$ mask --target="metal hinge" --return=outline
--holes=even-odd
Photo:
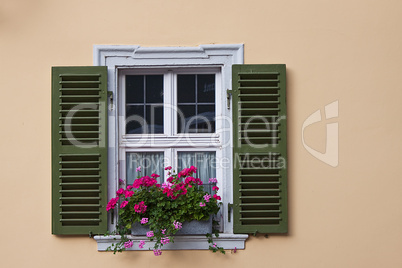
[[[110,108],[109,106],[110,110],[113,110],[113,91],[107,91],[108,98],[110,101]]]
[[[112,209],[111,212],[111,224],[114,224],[114,209]]]
[[[227,101],[227,109],[230,109],[230,101],[232,94],[232,90],[227,89],[226,91],[227,95],[226,93]]]
[[[228,222],[231,222],[231,211],[233,208],[233,204],[229,203],[227,204],[228,206]]]

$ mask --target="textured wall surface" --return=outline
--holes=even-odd
[[[402,267],[401,251],[402,247],[402,182],[399,167],[402,157],[401,91],[402,55],[402,1],[369,1],[365,0],[345,1],[294,0],[284,1],[213,1],[97,0],[80,1],[38,0],[2,0],[0,4],[0,125],[0,159],[1,181],[0,193],[1,267],[123,267],[127,265],[139,267],[310,267]],[[196,46],[200,44],[244,43],[246,63],[283,63],[287,65],[288,88],[289,208],[290,232],[287,236],[252,237],[246,241],[246,249],[225,256],[203,251],[167,251],[160,257],[154,257],[151,252],[127,252],[117,255],[96,251],[96,241],[87,237],[58,237],[51,235],[51,193],[50,78],[51,66],[76,65],[92,65],[93,44],[157,46]],[[310,155],[302,141],[302,124],[313,113],[338,100],[339,116],[307,127],[304,132],[304,144],[322,153],[326,152],[326,123],[339,123],[339,164],[335,168]]]

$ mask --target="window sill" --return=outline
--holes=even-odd
[[[176,236],[174,242],[163,246],[163,250],[199,250],[208,249],[209,245],[206,236]],[[220,234],[218,238],[213,239],[217,246],[222,247],[225,249],[245,249],[245,241],[248,237],[248,234]],[[153,247],[153,242],[149,242],[147,236],[131,236],[131,235],[127,237],[134,242],[134,246],[126,250],[147,250]],[[119,242],[120,236],[118,235],[112,235],[108,236],[93,236],[98,245],[98,251],[104,251],[114,243]],[[141,239],[146,242],[143,249],[139,249],[138,245]]]

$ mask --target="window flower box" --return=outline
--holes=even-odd
[[[213,224],[212,217],[218,213],[220,206],[219,200],[222,199],[217,195],[218,187],[213,185],[214,195],[204,191],[201,179],[193,177],[197,170],[193,165],[190,168],[186,168],[177,174],[171,171],[171,167],[166,167],[170,176],[164,184],[158,184],[157,179],[160,175],[154,174],[137,178],[132,185],[128,185],[126,189],[120,188],[116,193],[116,197],[111,199],[106,207],[107,211],[114,209],[118,209],[119,220],[116,226],[117,234],[121,235],[121,241],[113,245],[110,249],[115,252],[136,246],[143,249],[145,241],[140,241],[139,245],[134,245],[133,241],[128,238],[130,234],[139,236],[145,234],[149,241],[154,242],[153,250],[157,257],[161,254],[161,248],[165,245],[173,242],[176,235],[206,235],[210,244],[209,248],[214,252],[220,251],[224,253],[223,249],[216,246],[212,240]],[[215,185],[217,181],[216,178],[211,178],[208,182]],[[137,171],[142,170],[138,166]]]
[[[182,227],[182,228],[177,231],[175,235],[204,235],[208,233],[212,233],[213,228],[212,227],[212,217],[211,217],[207,220],[201,221],[195,220],[187,222],[187,221],[183,222]],[[150,231],[150,227],[139,224],[141,223],[136,222],[136,223],[132,225],[131,232],[132,235],[141,236],[147,235],[145,234]]]

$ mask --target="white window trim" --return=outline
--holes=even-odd
[[[119,174],[119,156],[118,121],[125,118],[118,118],[118,109],[116,109],[119,81],[118,76],[119,70],[130,68],[141,68],[196,67],[221,67],[222,90],[231,89],[231,76],[233,64],[243,64],[244,58],[244,53],[243,44],[231,44],[227,45],[201,45],[197,47],[151,47],[108,45],[95,45],[93,57],[95,66],[107,66],[108,70],[108,91],[111,91],[113,95],[113,105],[108,108],[108,134],[109,138],[108,143],[109,148],[108,159],[108,199],[113,198],[118,186]],[[244,242],[248,235],[233,235],[233,218],[230,222],[226,220],[228,218],[227,203],[233,203],[233,189],[232,180],[233,174],[231,169],[227,168],[221,179],[222,198],[225,203],[222,207],[223,225],[224,233],[219,236],[216,240],[218,245],[230,249],[232,244],[226,241],[234,241],[237,239],[244,241],[237,246],[233,246],[240,249],[244,248]],[[201,245],[206,242],[206,237],[198,237],[194,240],[193,236],[183,236],[175,242],[175,248],[196,249],[209,248]],[[230,146],[223,146],[223,155],[232,155],[232,133],[227,141]],[[98,250],[105,250],[103,246],[109,242],[100,236],[95,236],[95,239],[98,243]],[[114,218],[108,217],[108,230],[112,231],[115,225],[111,223],[116,221],[116,214]],[[231,109],[221,109],[225,112],[223,116],[231,117]],[[231,128],[231,122],[225,122],[222,127],[225,128]],[[232,166],[231,158],[226,164],[228,167]],[[198,245],[189,247],[186,243],[191,243]],[[118,236],[108,237],[114,241]]]

